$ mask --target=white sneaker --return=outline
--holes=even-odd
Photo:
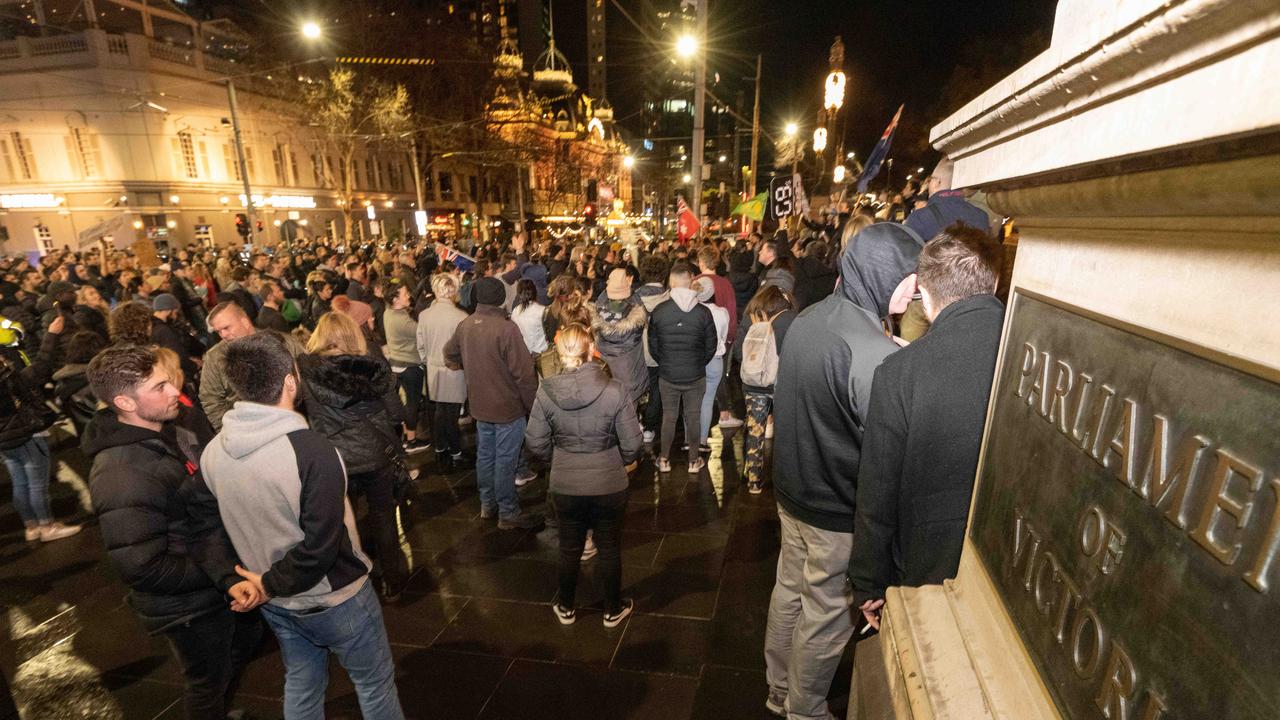
[[[787,714],[786,706],[787,692],[770,687],[768,693],[765,705],[766,709],[772,714],[776,716],[785,718]]]
[[[655,432],[650,430],[644,430],[643,433],[643,442],[646,444],[650,444],[654,441],[655,437]]]
[[[43,542],[49,542],[70,537],[77,534],[82,530],[82,526],[76,525],[70,526],[55,522],[39,527],[39,539]]]
[[[537,474],[531,471],[529,471],[522,475],[517,475],[515,478],[514,483],[516,487],[522,487],[528,484],[537,478]]]
[[[718,425],[722,428],[735,428],[743,426],[743,420],[733,416],[729,416],[726,418],[719,419]]]

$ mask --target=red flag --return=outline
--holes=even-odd
[[[683,196],[677,196],[677,206],[678,238],[680,242],[684,243],[696,236],[700,229],[700,222],[686,203]]]

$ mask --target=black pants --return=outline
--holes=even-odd
[[[351,493],[364,493],[369,505],[364,527],[360,531],[360,536],[372,540],[369,547],[384,581],[397,586],[407,578],[407,560],[401,551],[397,517],[397,505],[394,494],[394,485],[398,468],[392,464],[374,471],[352,474],[348,480]]]
[[[669,458],[675,436],[676,425],[681,413],[682,404],[685,436],[688,447],[688,462],[692,463],[699,458],[699,445],[701,406],[706,389],[706,379],[702,378],[693,383],[680,385],[660,380],[660,392],[663,406],[658,457]]]
[[[662,418],[662,402],[659,387],[658,367],[648,367],[648,398],[643,410],[641,420],[643,428],[650,431],[656,431],[660,426]]]
[[[188,720],[225,720],[240,672],[257,651],[263,634],[262,619],[257,610],[247,613],[236,613],[227,608],[197,618],[183,625],[164,632],[181,666],[185,680],[184,700],[185,716]]]
[[[433,435],[432,440],[437,453],[447,452],[456,453],[462,450],[461,432],[458,424],[461,412],[461,403],[454,403],[432,402],[431,406]]]
[[[396,374],[399,385],[403,391],[404,422],[407,430],[417,433],[420,414],[420,409],[424,399],[425,370],[421,365],[408,366],[404,371]]]
[[[606,613],[615,615],[621,608],[621,558],[620,535],[625,514],[628,494],[626,490],[613,494],[598,496],[551,495],[552,504],[559,519],[559,541],[560,555],[558,563],[559,593],[558,603],[565,608],[574,608],[580,563],[588,529],[593,530],[594,541],[598,550],[597,573],[602,582]]]

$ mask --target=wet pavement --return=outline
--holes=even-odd
[[[648,459],[634,473],[623,535],[623,588],[636,602],[636,612],[619,627],[605,630],[591,560],[583,564],[577,624],[561,627],[548,606],[555,592],[556,530],[503,532],[480,518],[472,470],[438,474],[430,451],[413,457],[423,495],[405,527],[404,543],[415,573],[400,601],[383,606],[403,705],[408,718],[556,720],[622,718],[676,720],[773,717],[764,710],[763,636],[778,547],[778,523],[772,494],[749,496],[741,479],[741,434],[721,440],[717,432],[708,469],[691,479],[680,464],[668,476],[658,476]],[[5,608],[5,631],[0,637],[0,666],[25,719],[82,718],[181,719],[181,676],[163,638],[148,636],[124,601],[124,590],[107,563],[96,526],[72,538],[45,545],[24,543],[6,479],[0,486],[0,598]],[[235,704],[258,718],[279,718],[284,667],[269,631],[266,644],[245,673]],[[87,519],[87,465],[74,446],[55,451],[54,509],[59,518]],[[327,706],[328,718],[359,718],[354,692],[342,669],[332,661]],[[831,692],[834,713],[841,717],[848,698],[849,650]],[[525,507],[537,510],[546,502],[546,476],[519,490]]]

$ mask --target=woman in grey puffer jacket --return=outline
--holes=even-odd
[[[589,330],[579,324],[562,327],[555,345],[566,372],[544,379],[538,391],[526,431],[526,447],[536,458],[551,460],[550,497],[559,519],[559,595],[552,607],[562,624],[572,624],[576,618],[574,602],[579,566],[588,530],[592,531],[599,554],[599,571],[604,583],[605,607],[604,626],[615,627],[630,614],[633,601],[621,599],[621,565],[620,534],[627,501],[627,465],[639,457],[642,449],[642,432],[633,406],[622,383],[610,379],[599,364],[589,361],[594,351]]]

